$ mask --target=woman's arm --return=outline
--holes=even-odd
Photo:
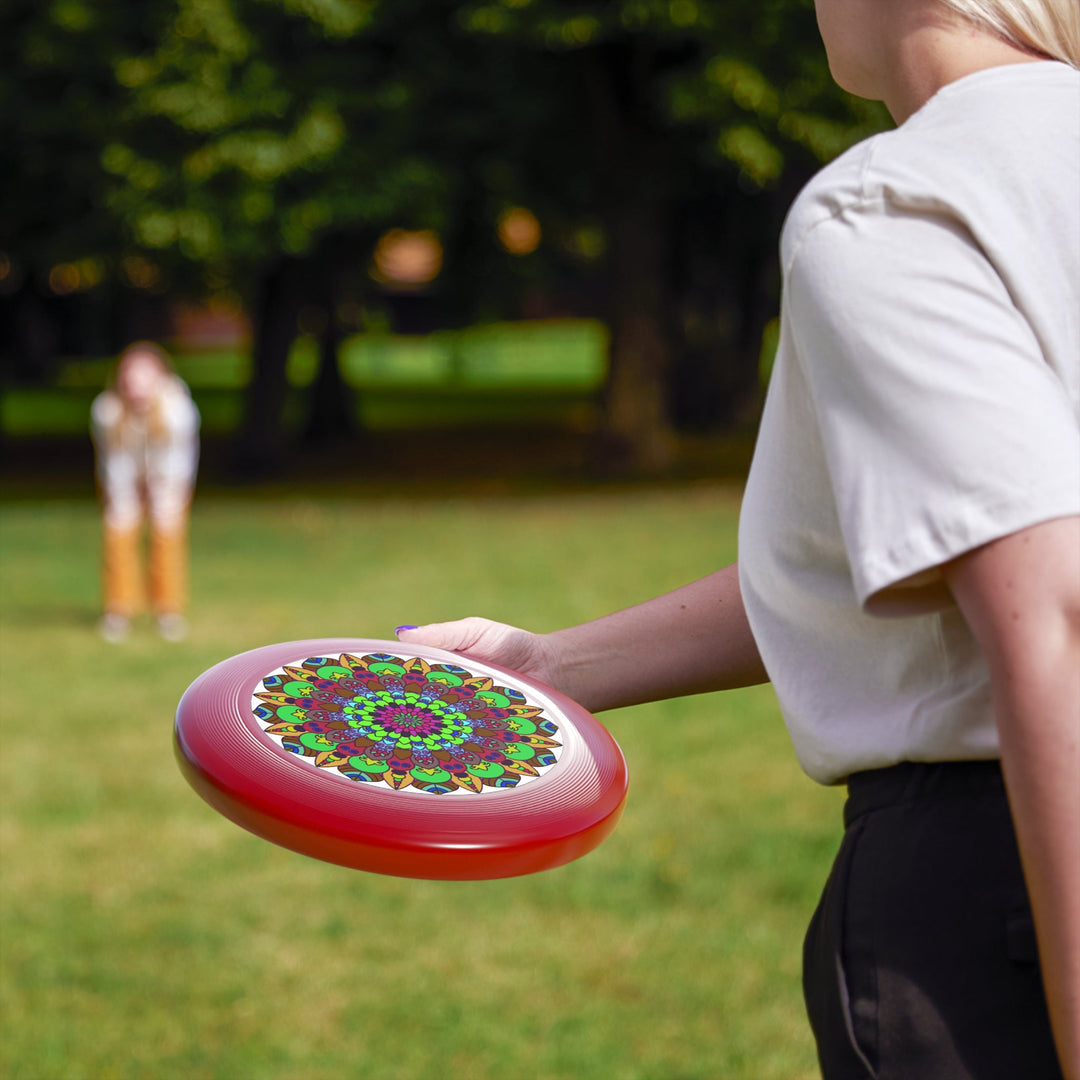
[[[444,648],[517,670],[551,685],[594,712],[664,698],[768,682],[747,620],[739,588],[737,563],[674,591],[591,622],[545,634],[536,634],[476,617],[399,631],[400,640]]]
[[[1054,520],[1019,532],[971,552],[945,567],[945,578],[989,663],[1003,766],[1036,926],[1043,978],[1057,1045],[1067,1080],[1080,1080],[1080,516]]]

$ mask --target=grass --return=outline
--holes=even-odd
[[[236,652],[273,641],[338,634],[389,637],[394,625],[477,612],[543,629],[594,616],[706,572],[733,557],[737,491],[711,486],[680,491],[431,500],[316,501],[298,494],[265,499],[212,496],[197,502],[193,523],[192,635],[181,645],[161,644],[144,625],[120,648],[95,636],[98,523],[94,506],[81,500],[5,506],[0,536],[3,582],[2,880],[1,1074],[12,1080],[336,1080],[414,1080],[435,1075],[563,1080],[808,1080],[817,1073],[799,991],[799,945],[839,834],[838,796],[800,775],[768,687],[658,704],[606,715],[631,764],[631,797],[617,833],[585,860],[543,874],[493,883],[437,883],[378,877],[319,863],[259,841],[215,814],[183,783],[171,755],[171,719],[179,695],[199,671]]]

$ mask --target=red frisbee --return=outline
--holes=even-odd
[[[201,675],[184,694],[176,713],[176,750],[182,771],[199,794],[229,819],[260,836],[303,854],[366,871],[430,879],[489,879],[526,874],[562,865],[591,851],[614,830],[627,794],[627,770],[620,748],[601,723],[565,695],[519,674],[438,649],[386,641],[336,638],[298,641],[262,647],[223,661]]]

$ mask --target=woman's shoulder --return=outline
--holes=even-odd
[[[187,385],[179,376],[171,375],[163,386],[159,399],[159,406],[162,418],[171,428],[186,428],[198,423],[198,411]]]
[[[819,225],[839,217],[849,210],[865,201],[867,175],[881,143],[894,136],[897,132],[883,132],[856,144],[824,167],[804,186],[788,211],[781,235],[782,267],[789,268],[804,240]]]
[[[91,406],[91,419],[93,426],[104,429],[113,427],[121,421],[124,410],[118,394],[113,389],[106,389],[97,395],[94,399]]]
[[[945,86],[903,125],[860,142],[825,167],[804,187],[788,214],[782,238],[783,266],[788,269],[806,238],[823,223],[854,214],[893,214],[901,221],[904,213],[935,214],[953,219],[974,235],[999,229],[1010,215],[1024,217],[1029,225],[1048,207],[1062,226],[1061,216],[1077,218],[1075,193],[1080,187],[1080,143],[1074,135],[1080,127],[1080,73],[1064,64],[1048,62],[983,70]]]
[[[170,374],[165,380],[163,384],[162,393],[163,397],[177,401],[191,401],[191,396],[190,389],[181,377],[175,374]]]

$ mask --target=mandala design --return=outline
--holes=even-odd
[[[516,787],[535,778],[556,763],[562,744],[557,739],[558,727],[516,689],[495,685],[490,678],[476,676],[459,666],[385,654],[343,655],[336,657],[313,657],[275,671],[262,679],[262,691],[254,693],[252,707],[267,735],[279,740],[285,749],[310,761],[317,768],[331,768],[355,781],[381,783],[396,789],[411,788],[435,794],[476,794],[495,789]]]

